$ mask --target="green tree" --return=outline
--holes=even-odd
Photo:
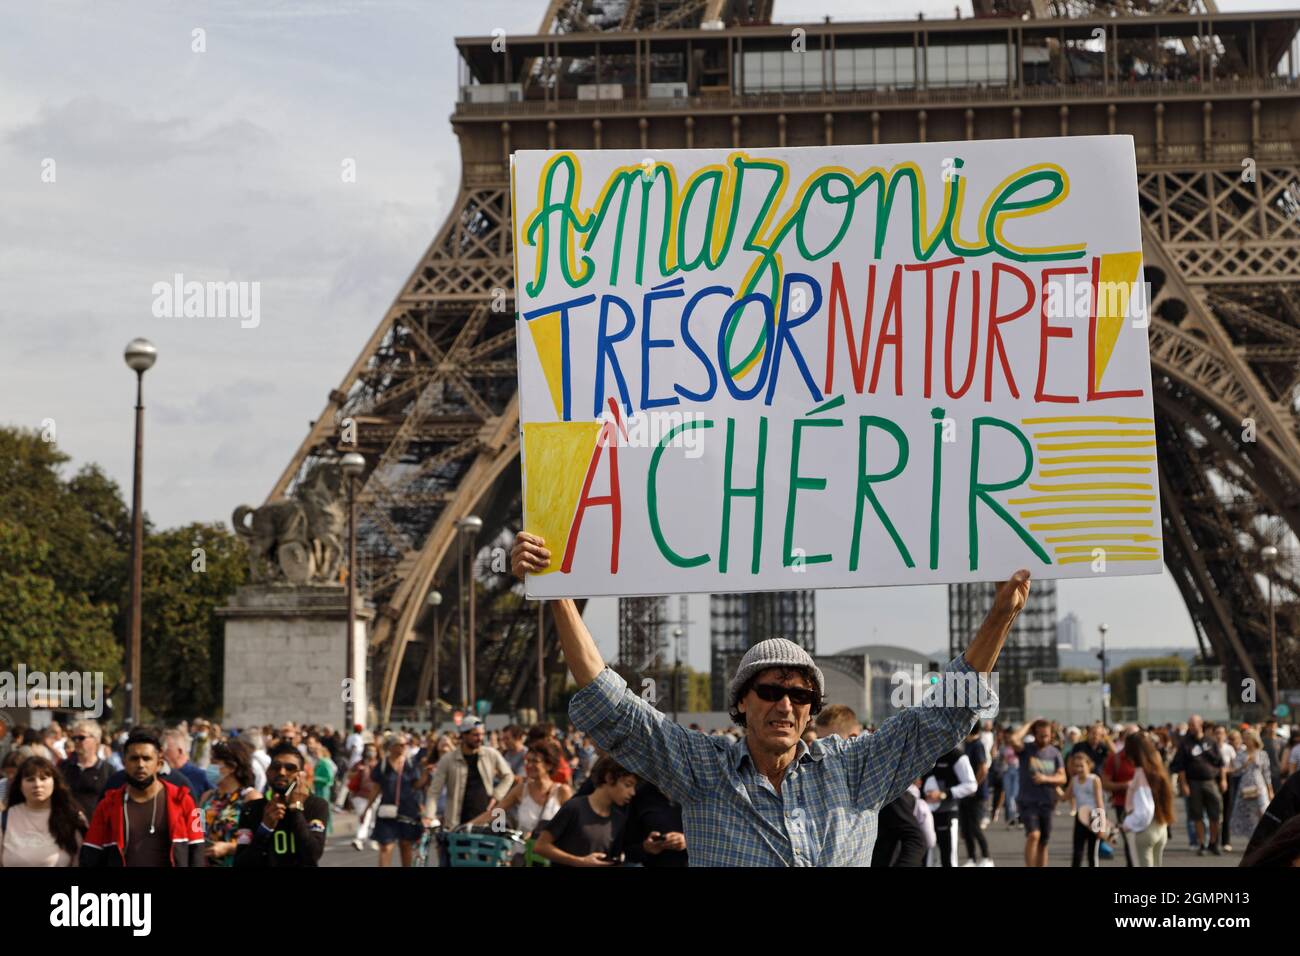
[[[143,704],[157,715],[169,718],[190,718],[197,715],[216,716],[222,697],[223,661],[223,621],[214,613],[247,578],[247,561],[244,546],[232,532],[217,524],[195,523],[148,536],[143,556],[142,601],[142,658]]]
[[[113,637],[111,606],[94,604],[82,593],[65,593],[49,572],[51,547],[18,524],[0,518],[0,660],[7,669],[23,664],[30,671],[103,671],[106,688],[113,686],[121,677],[120,649]]]

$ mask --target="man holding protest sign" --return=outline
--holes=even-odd
[[[729,686],[732,716],[746,731],[741,741],[686,730],[631,691],[624,680],[605,664],[572,599],[554,602],[555,616],[564,656],[579,688],[569,707],[573,722],[623,765],[649,780],[682,806],[692,865],[842,866],[870,864],[879,808],[896,797],[941,754],[958,746],[978,717],[993,714],[997,701],[985,681],[1029,592],[1029,571],[1019,570],[1001,588],[989,614],[967,651],[949,664],[939,687],[957,693],[929,693],[921,705],[903,710],[873,734],[846,740],[836,735],[804,744],[802,734],[821,707],[824,689],[823,675],[806,651],[784,638],[763,641],[748,650]],[[512,550],[512,569],[519,577],[544,571],[553,559],[542,538],[521,531]]]

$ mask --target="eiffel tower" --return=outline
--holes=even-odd
[[[1204,657],[1223,665],[1229,684],[1253,679],[1261,704],[1271,708],[1269,614],[1261,546],[1275,544],[1282,556],[1272,567],[1281,687],[1300,687],[1297,533],[1300,529],[1300,438],[1295,401],[1300,380],[1300,53],[1295,12],[1219,14],[1210,0],[974,0],[974,19],[771,25],[772,0],[549,0],[537,35],[459,38],[461,86],[452,122],[461,144],[462,178],[452,211],[269,493],[283,497],[314,462],[356,449],[368,462],[359,496],[359,586],[377,611],[370,638],[372,702],[385,720],[452,692],[452,667],[433,674],[429,590],[451,596],[440,616],[456,620],[457,520],[476,513],[485,524],[472,549],[478,593],[473,695],[510,709],[535,700],[537,617],[497,565],[521,514],[508,156],[517,148],[741,148],[1122,133],[1135,136],[1147,279],[1154,290],[1150,328],[1166,559],[1191,615]],[[543,642],[547,673],[561,675],[553,633]],[[444,627],[441,661],[453,660]],[[792,59],[792,35],[804,48]]]

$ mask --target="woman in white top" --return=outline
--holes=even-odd
[[[0,867],[57,867],[76,866],[82,837],[87,825],[83,815],[69,788],[50,760],[32,755],[19,766],[9,804],[0,821]]]
[[[517,828],[530,836],[554,816],[559,809],[574,794],[570,786],[553,781],[552,775],[563,759],[560,749],[554,741],[546,739],[536,742],[528,748],[524,763],[525,776],[516,782],[499,806],[506,811],[514,810]]]
[[[1081,749],[1073,753],[1069,759],[1070,771],[1070,794],[1075,820],[1073,836],[1073,868],[1082,866],[1086,849],[1088,867],[1099,867],[1100,837],[1106,827],[1105,800],[1100,778],[1094,771],[1093,759]]]
[[[1135,865],[1141,867],[1158,867],[1162,865],[1163,851],[1168,839],[1168,828],[1173,820],[1173,807],[1172,786],[1163,762],[1149,736],[1144,733],[1133,733],[1125,738],[1124,753],[1136,769],[1126,792],[1125,816],[1122,825],[1124,829],[1135,835]]]

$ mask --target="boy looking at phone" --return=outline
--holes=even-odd
[[[606,756],[597,761],[590,775],[595,788],[589,795],[572,797],[544,827],[534,847],[534,852],[558,865],[587,867],[616,865],[621,862],[623,833],[627,820],[626,808],[635,794],[638,780],[635,774],[619,765],[613,758]]]

